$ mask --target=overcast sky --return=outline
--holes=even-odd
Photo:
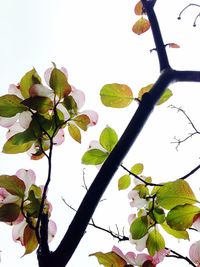
[[[55,149],[53,164],[53,180],[49,190],[49,198],[54,208],[52,216],[58,226],[58,233],[51,245],[52,250],[56,247],[75,213],[65,206],[61,198],[62,196],[73,208],[77,208],[85,192],[82,186],[83,182],[83,167],[80,162],[80,158],[86,149],[90,140],[98,139],[101,130],[107,125],[113,127],[120,135],[133,114],[137,106],[133,104],[125,110],[113,110],[105,108],[100,104],[99,91],[104,84],[114,82],[127,84],[131,87],[135,95],[141,87],[154,82],[159,74],[158,63],[156,53],[149,52],[154,46],[150,31],[139,37],[132,33],[131,28],[136,19],[133,12],[136,1],[119,0],[19,0],[0,0],[0,91],[1,95],[6,94],[9,84],[18,82],[23,75],[34,66],[42,77],[46,68],[51,67],[51,62],[55,62],[58,67],[65,66],[68,70],[70,83],[85,92],[86,98],[85,109],[95,109],[99,114],[99,121],[97,126],[89,129],[88,133],[83,133],[83,143],[79,145],[69,138],[67,132],[65,144]],[[174,111],[169,109],[167,105],[172,104],[183,107],[194,119],[198,127],[198,117],[196,113],[199,107],[199,85],[195,84],[172,85],[174,96],[163,106],[156,109],[125,161],[128,167],[138,162],[143,162],[145,167],[144,174],[154,177],[156,182],[175,179],[185,174],[198,164],[199,156],[198,137],[182,145],[177,153],[174,145],[170,144],[174,136],[182,136],[187,135],[190,129],[186,120]],[[159,17],[165,43],[172,42],[178,43],[182,48],[168,50],[170,61],[173,67],[177,69],[200,69],[199,39],[200,23],[193,29],[193,20],[198,11],[193,8],[186,13],[181,21],[177,21],[178,12],[190,1],[179,0],[175,1],[157,0],[156,10]],[[128,216],[131,212],[127,196],[128,191],[124,192],[117,192],[117,180],[123,172],[119,170],[105,194],[106,201],[101,203],[94,216],[96,224],[115,230],[116,224],[121,232],[124,226],[128,227],[127,220]],[[98,266],[96,259],[87,255],[98,251],[109,252],[114,244],[119,246],[126,251],[134,248],[126,244],[119,244],[108,235],[89,227],[76,252],[69,263],[69,267],[85,266],[90,267]],[[0,247],[2,258],[1,267],[9,267],[15,265],[16,267],[37,266],[35,254],[20,258],[24,251],[22,247],[12,241],[11,232],[8,226],[2,223],[0,227]],[[5,155],[0,153],[1,174],[13,174],[20,168],[33,169],[37,176],[38,185],[45,183],[47,172],[47,163],[45,159],[35,162],[30,161],[27,155]],[[88,185],[92,182],[97,171],[94,167],[86,167],[85,176]],[[180,245],[180,251],[187,253],[188,242],[179,242],[173,239],[172,245],[175,250]],[[167,260],[159,266],[168,266],[173,261],[176,266],[189,266],[181,261]],[[5,129],[1,130],[0,146],[5,143]],[[199,183],[193,183],[198,193]],[[197,174],[193,179],[199,179]]]

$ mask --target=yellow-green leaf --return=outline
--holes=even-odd
[[[164,184],[164,185],[160,187],[156,194],[157,196],[157,201],[158,205],[159,205],[166,209],[171,209],[176,206],[180,205],[189,204],[193,204],[197,202],[196,198],[192,190],[189,185],[185,180],[179,179],[173,182],[168,182]]]
[[[142,173],[144,168],[143,164],[142,163],[138,163],[132,166],[130,171],[135,174],[138,175]]]
[[[70,135],[73,139],[79,143],[81,143],[81,133],[79,129],[76,125],[69,123],[68,126],[68,130]]]
[[[98,260],[99,264],[101,264],[105,267],[125,267],[127,262],[114,252],[103,253],[101,252],[97,252],[89,255],[91,256],[95,256]]]
[[[16,115],[18,113],[20,113],[26,110],[28,108],[21,104],[22,100],[22,99],[15,95],[11,95],[7,94],[0,97],[0,116],[5,117],[12,117]]]
[[[164,92],[162,96],[160,98],[156,105],[160,105],[167,101],[173,94],[171,90],[168,88],[167,88]]]
[[[140,35],[147,31],[148,29],[149,31],[150,25],[149,21],[142,16],[139,20],[136,21],[132,28],[132,31],[138,35]]]
[[[169,234],[173,236],[178,239],[185,239],[189,240],[189,235],[187,231],[185,230],[180,231],[179,229],[179,231],[171,228],[166,222],[163,222],[161,225],[164,230]]]
[[[143,216],[136,218],[132,223],[130,227],[130,231],[132,238],[136,240],[140,239],[145,236],[148,232],[148,223],[147,216]]]
[[[132,102],[133,98],[133,94],[131,88],[124,84],[112,83],[114,84],[110,84],[104,85],[100,92],[101,100],[104,105],[109,107],[118,108],[122,108],[126,107]]]
[[[177,206],[172,209],[168,212],[166,220],[168,225],[173,229],[180,231],[184,231],[190,227],[192,226],[194,217],[198,214],[200,214],[200,208],[192,205],[186,204],[187,205],[183,205]]]
[[[107,126],[102,132],[100,136],[99,141],[102,147],[108,151],[109,152],[111,152],[116,144],[117,144],[118,140],[118,137],[115,131],[115,130],[108,126]]]
[[[82,163],[86,165],[97,165],[101,164],[105,161],[109,154],[109,153],[103,151],[99,149],[93,149],[86,151],[82,157]]]
[[[165,248],[165,241],[164,239],[157,229],[155,228],[154,230],[149,233],[146,243],[147,248],[150,255],[152,256],[157,252]]]
[[[20,82],[20,89],[21,93],[25,99],[30,97],[29,89],[33,86],[32,85],[36,84],[40,84],[41,83],[41,79],[39,75],[37,73],[35,69],[33,67],[33,69],[27,72],[22,78]]]
[[[168,88],[166,88],[163,94],[160,98],[156,105],[160,105],[167,101],[173,94],[171,90]],[[141,100],[143,95],[151,90],[153,86],[153,84],[150,84],[146,86],[141,88],[138,94],[138,99]]]
[[[49,83],[50,83],[50,87],[53,89],[55,93],[59,98],[60,99],[64,97],[68,96],[71,91],[71,87],[68,82],[66,75],[60,70],[55,67],[54,68],[53,70],[52,70]]]
[[[123,176],[119,178],[118,183],[118,189],[121,190],[127,189],[130,185],[131,184],[131,180],[130,175],[126,174],[127,175],[123,175]]]
[[[18,144],[13,144],[12,139],[11,140],[12,136],[10,139],[9,138],[5,144],[4,144],[2,152],[8,154],[14,154],[23,153],[30,149],[33,143],[33,141],[32,141],[25,143],[17,145]]]

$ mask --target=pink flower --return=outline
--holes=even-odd
[[[193,225],[197,230],[198,231],[200,232],[200,215],[196,216],[195,216],[194,220]]]
[[[14,241],[20,241],[21,244],[24,245],[24,233],[25,229],[28,225],[27,217],[32,223],[34,227],[37,222],[37,211],[39,207],[34,202],[36,199],[41,200],[44,186],[37,187],[35,184],[36,178],[35,173],[31,170],[20,169],[15,174],[24,184],[25,188],[24,195],[23,199],[19,196],[12,195],[3,188],[0,188],[0,204],[16,203],[18,205],[23,208],[19,214],[16,220],[7,224],[13,225],[12,235]],[[52,240],[55,235],[57,230],[55,222],[49,219],[48,230],[48,243]],[[46,200],[45,206],[49,216],[51,215],[52,207],[51,203]],[[32,199],[34,200],[32,204]]]
[[[21,153],[25,151],[31,156],[31,159],[40,159],[45,155],[44,151],[47,151],[50,147],[50,139],[53,138],[54,145],[61,145],[64,141],[64,134],[63,129],[66,125],[73,124],[85,131],[90,126],[94,126],[98,120],[98,116],[95,111],[91,110],[80,111],[85,102],[85,95],[83,91],[77,89],[72,85],[68,84],[68,76],[67,71],[63,66],[59,71],[53,63],[54,67],[46,69],[44,76],[47,86],[41,85],[41,79],[34,69],[23,76],[22,81],[30,78],[30,73],[36,76],[35,83],[28,88],[24,88],[24,84],[15,85],[11,84],[8,90],[8,95],[4,96],[12,95],[15,100],[20,106],[14,111],[19,112],[12,117],[1,117],[0,118],[0,125],[9,129],[6,136],[10,142],[4,151],[6,153]],[[10,138],[23,131],[25,137],[20,149],[17,149],[17,142]],[[36,127],[36,134],[32,136],[30,134]],[[10,143],[15,145],[16,149],[10,149]],[[22,147],[25,143],[28,146]],[[6,115],[2,111],[2,116]],[[54,74],[51,73],[55,70]],[[10,108],[12,110],[12,104]],[[86,115],[81,117],[80,115]]]
[[[148,203],[148,201],[146,199],[142,198],[139,196],[139,192],[136,190],[131,190],[128,195],[128,198],[133,201],[130,202],[131,207],[134,207],[141,208],[147,205]]]
[[[191,260],[195,263],[197,267],[200,267],[200,240],[198,241],[197,241],[190,246],[189,252],[189,256]]]

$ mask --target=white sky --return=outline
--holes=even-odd
[[[51,245],[52,250],[56,247],[72,218],[73,212],[62,203],[61,196],[65,198],[68,203],[77,208],[85,192],[82,186],[82,173],[83,167],[80,163],[80,159],[90,140],[98,139],[100,132],[107,124],[115,129],[120,135],[134,112],[136,104],[132,104],[129,108],[122,110],[107,109],[100,104],[99,91],[104,84],[114,82],[125,83],[131,87],[135,95],[141,87],[154,82],[159,74],[158,63],[156,53],[149,54],[149,50],[154,47],[150,31],[140,37],[133,34],[131,28],[136,19],[133,11],[136,1],[120,0],[20,0],[0,0],[0,34],[1,38],[0,47],[0,95],[6,94],[9,83],[17,83],[23,74],[34,66],[42,76],[45,69],[51,66],[52,61],[56,63],[58,67],[64,66],[68,69],[70,82],[76,87],[84,91],[86,95],[85,109],[95,109],[99,114],[99,122],[97,126],[84,133],[82,145],[77,144],[66,135],[65,144],[55,149],[53,168],[53,180],[49,190],[49,199],[52,203],[54,208],[52,216],[58,226],[58,233]],[[199,163],[198,136],[194,138],[181,146],[178,153],[170,143],[175,135],[182,138],[191,130],[183,117],[166,107],[171,104],[183,107],[199,127],[197,114],[200,94],[198,90],[199,84],[191,84],[172,85],[174,96],[165,104],[155,110],[138,140],[124,162],[127,167],[131,167],[134,163],[143,162],[145,167],[144,175],[151,175],[158,182],[164,180],[172,180],[185,174]],[[156,8],[162,29],[165,42],[174,42],[180,45],[182,49],[168,49],[171,66],[180,69],[200,69],[199,38],[200,22],[196,29],[192,27],[193,19],[197,12],[194,8],[185,13],[182,22],[176,19],[180,10],[191,1],[182,0],[172,1],[157,0]],[[123,172],[119,170],[105,194],[107,200],[101,203],[94,216],[96,224],[115,230],[115,223],[121,230],[127,223],[127,218],[131,211],[127,197],[128,191],[122,192],[117,192],[117,180]],[[90,227],[70,262],[69,267],[85,266],[90,267],[98,266],[96,259],[87,255],[97,251],[109,252],[114,244],[119,246],[125,251],[135,248],[126,244],[119,244],[108,235]],[[23,253],[23,248],[12,241],[11,232],[8,226],[2,223],[0,227],[0,248],[2,256],[1,267],[9,267],[15,265],[16,267],[37,266],[37,262],[34,254],[20,258]],[[0,153],[1,174],[13,174],[20,168],[31,168],[36,172],[38,184],[44,184],[46,176],[46,160],[31,162],[27,155],[5,155]],[[175,250],[186,253],[190,242],[173,240],[168,246],[172,245]],[[85,171],[88,185],[92,182],[97,171],[92,167],[87,167]],[[167,259],[161,266],[168,266],[172,262],[177,266],[189,266],[185,262],[172,259]],[[194,189],[199,192],[198,174],[188,181],[193,181]],[[5,140],[5,130],[1,130],[1,137],[0,142],[1,148]],[[198,240],[197,235],[194,240]]]

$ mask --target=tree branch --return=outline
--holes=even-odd
[[[153,36],[155,44],[159,62],[160,66],[160,71],[161,71],[167,68],[171,68],[170,67],[166,51],[166,47],[165,47],[160,29],[158,21],[153,8],[152,5],[152,1],[150,1],[142,0],[142,3],[149,19]]]
[[[138,108],[116,146],[114,148],[100,170],[86,194],[64,236],[56,250],[53,252],[54,262],[58,261],[60,266],[64,266],[67,264],[79,243],[83,235],[92,215],[104,192],[116,171],[144,126],[154,107],[169,84],[175,81],[191,81],[191,77],[193,76],[194,81],[200,81],[200,72],[184,72],[185,77],[183,77],[183,72],[172,70],[169,65],[168,60],[159,27],[153,8],[149,3],[153,1],[142,0],[146,11],[150,21],[160,64],[160,68],[162,71],[156,82],[150,92],[144,94]]]

